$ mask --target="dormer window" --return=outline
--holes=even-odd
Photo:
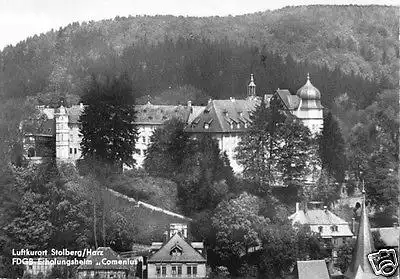
[[[171,250],[170,251],[170,255],[173,256],[180,256],[182,253],[182,248],[176,244],[175,244]]]
[[[248,128],[248,125],[246,121],[244,124],[244,128]]]
[[[240,125],[241,124],[237,123],[237,129],[240,129]]]
[[[320,226],[318,228],[319,233],[322,233],[323,232],[323,228],[324,227]]]
[[[209,129],[209,124],[208,123],[204,123],[204,129]]]

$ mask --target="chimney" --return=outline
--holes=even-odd
[[[187,101],[187,106],[190,107],[192,106],[192,102],[190,101],[191,100]]]
[[[163,242],[164,244],[168,242],[168,231],[165,231],[163,234]]]
[[[300,211],[300,203],[298,202],[296,202],[296,213]]]
[[[211,98],[208,100],[208,104],[211,104],[212,100]]]
[[[323,207],[326,214],[328,212],[328,208],[325,204],[324,207]]]
[[[230,101],[233,102],[235,102],[235,98],[234,97],[230,97]]]

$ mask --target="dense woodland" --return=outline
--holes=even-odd
[[[129,250],[133,242],[148,243],[159,240],[161,229],[156,223],[167,224],[166,220],[152,215],[151,222],[134,220],[128,216],[143,220],[143,212],[111,196],[105,188],[110,188],[129,196],[185,214],[193,219],[191,230],[194,238],[205,240],[208,250],[208,257],[214,271],[225,265],[232,275],[261,274],[261,278],[276,278],[291,273],[290,267],[299,259],[323,259],[328,253],[318,238],[307,227],[293,228],[287,218],[296,201],[321,200],[328,204],[335,203],[339,197],[338,185],[345,180],[350,195],[365,181],[368,204],[375,209],[373,226],[391,226],[397,214],[399,149],[398,64],[399,60],[398,25],[399,8],[379,6],[311,6],[294,7],[239,16],[198,18],[165,16],[141,16],[72,24],[64,28],[32,37],[14,46],[7,46],[0,54],[0,159],[0,277],[21,277],[21,270],[9,264],[10,250],[15,247],[48,248],[53,247],[83,248],[109,245],[117,251]],[[322,104],[326,107],[323,132],[315,138],[295,119],[285,118],[276,107],[259,107],[253,117],[254,123],[238,151],[240,162],[250,170],[240,177],[233,175],[226,154],[221,154],[215,141],[207,136],[191,139],[183,130],[185,124],[173,119],[153,134],[143,170],[121,174],[114,171],[123,163],[131,163],[122,141],[113,149],[107,147],[112,139],[125,138],[132,143],[137,135],[131,121],[135,114],[130,105],[148,101],[165,104],[185,104],[189,99],[195,104],[204,104],[210,98],[244,97],[250,73],[254,73],[258,95],[271,94],[278,88],[288,88],[294,94],[305,82],[308,71],[313,84],[321,91]],[[66,165],[58,168],[52,163],[29,168],[21,158],[22,128],[40,131],[42,117],[35,109],[35,104],[58,106],[62,101],[68,105],[83,101],[96,109],[86,111],[81,119],[86,172]],[[307,159],[322,165],[323,173],[314,188],[302,188],[301,178],[309,172]],[[277,169],[282,170],[281,179],[288,187],[280,191],[272,189],[270,182]],[[274,155],[257,165],[253,163],[266,159],[257,151],[253,159],[249,155],[256,147],[271,148]],[[353,210],[348,206],[337,209],[338,214],[350,222]],[[277,140],[295,148],[268,145],[269,139]],[[262,244],[262,249],[253,254],[247,254],[248,248]],[[341,250],[344,258],[349,257],[352,248],[350,244]],[[344,262],[340,265],[344,270],[348,263]]]

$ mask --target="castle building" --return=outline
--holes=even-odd
[[[165,121],[174,117],[178,118],[187,123],[185,131],[195,137],[200,134],[208,133],[217,140],[221,151],[226,152],[234,172],[241,173],[242,167],[235,161],[235,150],[239,143],[243,134],[247,132],[252,122],[251,117],[256,108],[261,102],[261,98],[256,95],[256,84],[252,74],[247,89],[247,98],[243,99],[232,98],[224,100],[210,100],[206,106],[193,106],[189,100],[187,106],[177,105],[154,105],[150,103],[136,106],[136,122],[139,134],[136,144],[137,153],[133,154],[137,167],[142,167],[150,141],[151,136],[157,128],[162,126]],[[46,114],[49,120],[55,122],[55,152],[56,160],[73,163],[82,157],[80,146],[81,138],[79,118],[84,109],[84,105],[80,104],[68,108],[63,106],[56,109],[41,107],[42,112]],[[287,89],[279,89],[272,95],[263,95],[267,105],[273,96],[280,100],[284,108],[290,113],[301,119],[306,126],[315,134],[323,127],[323,107],[321,103],[321,92],[313,86],[308,75],[306,83],[294,95]],[[47,141],[52,140],[52,137],[46,137]],[[36,161],[40,161],[39,159],[35,157]]]
[[[256,94],[256,85],[252,74],[248,86],[247,99],[239,99],[231,98],[228,100],[210,100],[208,104],[201,113],[190,122],[186,128],[186,132],[190,133],[194,136],[205,133],[211,134],[218,142],[220,150],[226,153],[230,161],[233,171],[237,173],[242,172],[242,168],[237,162],[235,158],[235,150],[239,143],[243,134],[247,132],[251,122],[251,115],[255,110],[257,106],[261,103],[261,99]],[[272,95],[264,95],[266,105],[269,105],[269,100],[274,96],[281,102],[286,111],[301,119],[305,126],[309,128],[314,135],[320,131],[323,126],[323,107],[321,104],[321,94],[319,90],[312,85],[308,74],[306,83],[298,90],[295,96],[288,89],[283,90],[279,89]]]

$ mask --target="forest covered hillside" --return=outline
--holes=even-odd
[[[305,82],[305,71],[311,72],[314,83],[324,92],[325,87],[335,78],[339,84],[339,75],[361,78],[366,81],[351,82],[356,89],[370,95],[385,88],[391,88],[398,84],[399,53],[398,26],[399,8],[390,6],[314,6],[287,7],[282,9],[238,16],[216,17],[149,16],[122,17],[94,22],[72,23],[66,27],[28,38],[15,46],[7,46],[0,54],[0,95],[7,97],[39,96],[40,102],[50,104],[56,96],[65,96],[72,102],[76,102],[83,93],[92,74],[127,71],[131,76],[138,96],[153,95],[168,89],[189,85],[201,90],[206,95],[217,98],[243,95],[250,72],[255,72],[260,95],[280,87],[295,90]],[[329,107],[335,97],[351,90],[346,89],[339,92],[326,92],[325,104]],[[359,106],[366,107],[375,98],[370,96],[365,100],[360,100]],[[294,63],[300,64],[298,72],[288,73]],[[372,82],[377,85],[369,91],[372,85],[364,82]],[[359,101],[359,96],[352,96],[351,91],[349,96]]]

